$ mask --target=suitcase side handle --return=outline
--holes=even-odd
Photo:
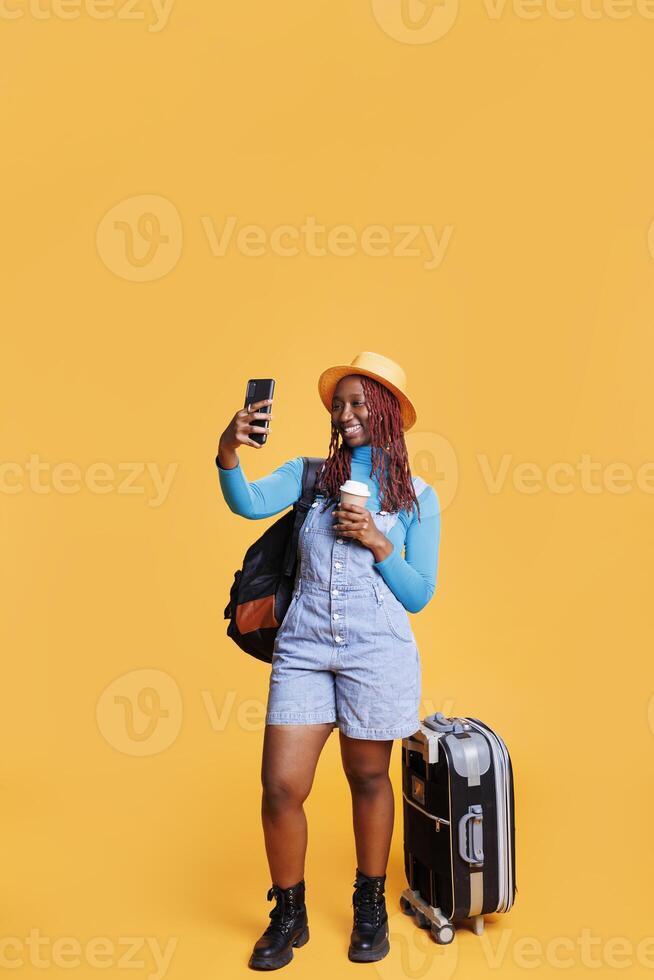
[[[468,813],[464,814],[459,821],[458,836],[459,853],[463,860],[472,865],[479,866],[484,864],[483,843],[483,813],[481,804],[474,804],[469,806]],[[472,849],[472,857],[468,852],[469,842]],[[469,826],[471,833],[467,834]]]

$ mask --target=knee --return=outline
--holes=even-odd
[[[262,779],[262,802],[266,811],[273,814],[300,807],[308,795],[303,786],[295,781],[279,777],[264,775]]]
[[[385,769],[377,769],[353,767],[350,766],[345,768],[345,773],[353,794],[367,796],[374,796],[388,785],[389,781],[388,771]]]

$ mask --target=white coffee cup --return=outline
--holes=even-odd
[[[347,480],[344,484],[340,486],[340,502],[343,504],[352,504],[365,507],[367,500],[371,495],[369,488],[365,483],[359,481]]]

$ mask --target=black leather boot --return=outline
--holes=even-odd
[[[248,966],[255,969],[270,970],[279,968],[287,964],[293,957],[292,947],[300,947],[308,941],[309,933],[305,899],[305,883],[303,879],[296,884],[285,889],[273,884],[266,895],[269,901],[275,896],[276,904],[269,914],[272,921],[255,944]]]
[[[354,886],[353,904],[354,920],[348,955],[350,960],[362,962],[369,962],[381,959],[389,952],[390,946],[388,936],[388,919],[384,895],[384,890],[386,875],[374,877],[365,875],[357,868]]]

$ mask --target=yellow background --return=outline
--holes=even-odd
[[[654,214],[652,106],[654,23],[634,4],[593,3],[597,18],[572,1],[570,19],[544,10],[532,20],[511,4],[495,18],[483,2],[432,10],[413,0],[412,28],[397,1],[228,4],[177,0],[160,30],[143,0],[129,19],[116,0],[106,18],[42,1],[43,17],[16,0],[0,16],[3,158],[2,596],[3,869],[2,954],[15,975],[44,976],[26,939],[38,929],[47,976],[118,977],[127,973],[125,937],[138,937],[130,977],[156,976],[146,941],[174,945],[168,978],[246,976],[248,952],[268,920],[268,874],[259,822],[259,763],[268,668],[242,654],[225,636],[222,609],[244,549],[263,528],[230,514],[221,496],[213,459],[219,434],[240,406],[248,376],[276,377],[275,421],[267,448],[240,453],[246,474],[257,478],[298,453],[325,454],[330,422],[315,389],[320,370],[372,348],[403,363],[420,418],[410,445],[414,471],[431,480],[444,501],[438,591],[413,624],[422,655],[424,710],[478,716],[504,735],[515,766],[518,896],[508,916],[488,916],[484,940],[462,929],[451,948],[439,948],[396,910],[403,879],[399,742],[391,762],[398,814],[387,878],[392,950],[384,962],[364,968],[347,961],[354,859],[349,796],[334,733],[327,743],[307,809],[311,829],[306,874],[312,938],[287,970],[309,978],[366,972],[384,977],[588,974],[591,961],[625,976],[652,974],[651,910],[653,713],[651,660],[652,474],[636,486],[636,471],[651,459],[654,266],[647,239]],[[443,262],[428,270],[422,256],[276,254],[269,244],[258,258],[232,244],[223,256],[212,254],[205,222],[220,231],[228,217],[266,230],[306,222],[362,229],[413,224],[452,230]],[[546,485],[555,463],[579,464],[585,454],[598,465],[591,493],[576,471],[567,494]],[[147,463],[174,476],[159,505],[145,475],[123,487],[126,465]],[[459,14],[440,38],[419,37],[431,18]],[[87,488],[83,475],[104,463],[105,492]],[[614,463],[626,463],[632,487],[616,492]],[[520,480],[525,462],[541,467],[533,493]],[[41,492],[28,482],[27,460],[43,463]],[[491,491],[503,459],[507,479]],[[105,936],[104,957],[87,950]],[[69,937],[67,959],[53,943]]]

